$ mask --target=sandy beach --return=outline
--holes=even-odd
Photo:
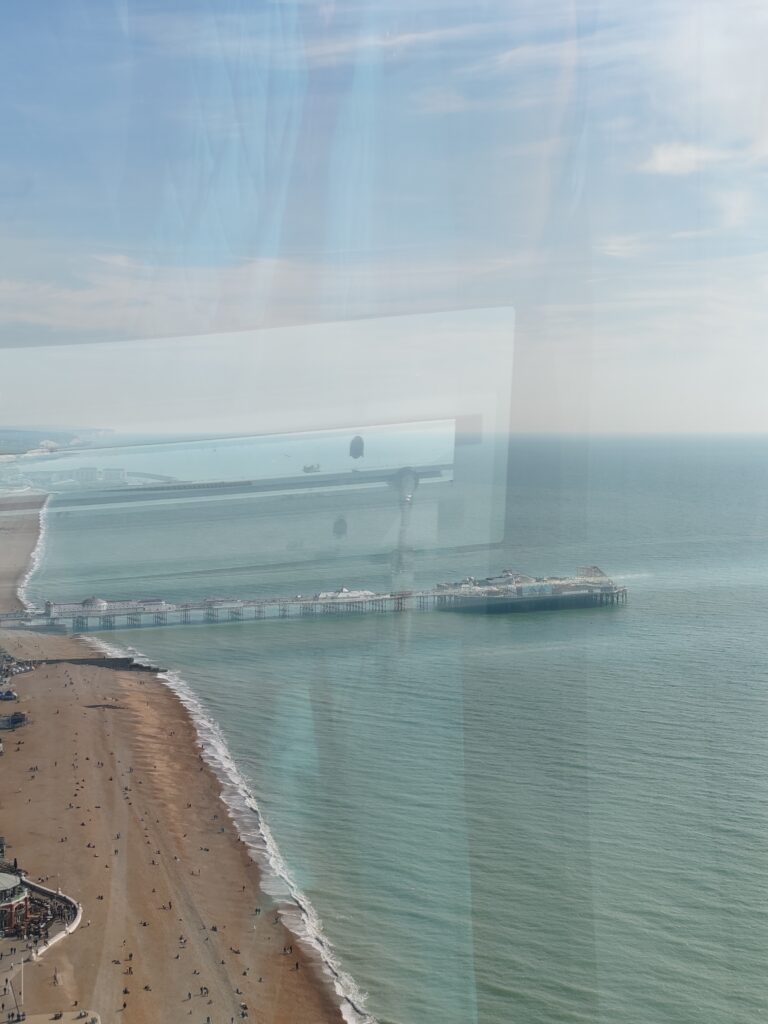
[[[0,780],[0,830],[9,842],[7,854],[32,876],[72,896],[83,905],[82,926],[24,969],[25,1010],[31,1015],[84,1008],[101,1014],[101,1020],[138,1024],[189,1020],[222,1024],[246,1019],[289,1024],[320,1024],[342,1018],[328,987],[277,917],[274,907],[259,888],[259,871],[227,816],[216,777],[201,760],[193,723],[179,699],[151,673],[72,664],[65,659],[92,657],[92,649],[72,637],[0,630],[0,645],[18,658],[65,660],[42,666],[13,680],[30,723],[5,737]],[[0,503],[0,610],[18,608],[16,589],[25,574],[37,538],[39,498]]]

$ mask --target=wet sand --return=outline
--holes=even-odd
[[[0,497],[0,612],[17,610],[23,606],[17,596],[17,590],[29,568],[31,554],[37,542],[39,530],[39,512],[45,500],[45,496],[32,494],[16,497]]]
[[[44,666],[14,679],[22,710],[30,714],[30,724],[4,736],[5,748],[0,775],[0,822],[9,844],[8,851],[33,878],[46,879],[83,904],[83,925],[24,970],[25,1008],[29,1014],[84,1007],[101,1014],[102,1020],[138,1024],[188,1020],[224,1024],[240,1020],[241,1003],[248,1006],[248,1020],[278,1024],[321,1024],[342,1019],[335,1000],[259,888],[259,872],[227,816],[216,777],[201,761],[193,724],[179,699],[152,674],[62,663]],[[11,516],[0,503],[0,610],[18,607],[15,592],[37,538],[37,508],[16,509]],[[74,638],[0,630],[0,644],[19,658],[85,657],[93,652]]]

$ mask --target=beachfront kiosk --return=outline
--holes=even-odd
[[[30,906],[29,892],[24,884],[21,876],[14,873],[0,872],[0,936],[24,936],[29,922]]]

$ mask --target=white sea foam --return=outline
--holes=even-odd
[[[341,966],[332,944],[323,933],[321,919],[309,900],[294,880],[253,794],[232,756],[219,726],[211,717],[184,678],[175,671],[158,672],[158,676],[178,697],[189,713],[195,726],[204,759],[215,773],[222,786],[221,797],[238,832],[261,869],[261,886],[264,892],[277,903],[281,920],[290,929],[307,953],[318,961],[338,998],[343,1018],[350,1024],[378,1024],[365,1008],[366,998],[353,979]],[[84,640],[92,647],[112,657],[133,657],[137,662],[149,665],[152,660],[137,649],[129,646],[124,648],[93,636],[83,636]]]
[[[29,599],[28,590],[30,582],[41,566],[44,557],[47,540],[48,526],[48,507],[51,495],[48,495],[39,512],[39,529],[37,542],[30,557],[30,561],[25,575],[17,590],[17,596],[27,610],[34,610],[35,606]]]

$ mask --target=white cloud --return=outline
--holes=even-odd
[[[170,56],[185,58],[259,60],[275,66],[298,70],[310,67],[330,67],[355,61],[365,54],[378,53],[392,57],[493,36],[502,26],[486,20],[418,29],[367,31],[347,17],[345,26],[304,36],[301,32],[278,31],[270,25],[267,8],[253,14],[236,17],[226,13],[210,14],[186,13],[182,15],[149,14],[138,17],[132,23],[133,30],[155,49]]]
[[[660,32],[654,64],[660,86],[657,103],[667,118],[676,120],[682,132],[689,137],[699,134],[711,144],[719,146],[737,146],[756,156],[768,143],[768,120],[765,107],[765,97],[768,90],[768,66],[765,60],[764,43],[768,29],[768,7],[754,0],[731,0],[727,5],[715,0],[701,0],[695,4],[681,4],[667,20],[664,33]]]
[[[597,248],[602,254],[615,259],[632,259],[645,254],[648,250],[648,238],[643,235],[614,235],[605,237],[598,243]]]
[[[520,41],[463,68],[461,73],[479,78],[513,76],[521,72],[540,71],[548,75],[557,74],[566,75],[578,68],[611,75],[612,87],[625,86],[624,80],[631,69],[630,84],[636,90],[636,68],[651,61],[654,53],[655,35],[650,35],[642,25],[634,25],[627,12],[618,13],[611,26],[584,30],[582,21],[574,19],[572,8],[569,12],[565,7],[558,13],[550,12],[546,19],[534,14],[515,28]],[[615,98],[615,92],[608,92],[605,99]],[[542,76],[542,85],[547,85],[547,78]],[[537,33],[543,35],[543,39],[535,39]]]
[[[699,172],[705,168],[734,158],[734,153],[728,150],[682,143],[667,143],[654,146],[650,156],[638,167],[642,172],[662,175],[685,176]]]
[[[743,228],[748,224],[753,208],[753,197],[750,191],[746,189],[730,189],[732,190],[715,191],[712,195],[712,200],[720,216],[720,224],[723,229],[730,230],[735,230]]]
[[[548,102],[550,98],[546,91],[531,95],[518,95],[510,90],[504,91],[497,90],[481,95],[469,95],[463,91],[452,86],[440,86],[426,89],[414,99],[414,108],[415,113],[429,115],[458,114],[485,112],[508,112],[532,109]]]
[[[229,267],[155,267],[120,256],[90,258],[74,283],[7,276],[0,279],[0,338],[12,344],[17,329],[35,333],[41,341],[86,339],[101,340],[163,336],[185,336],[342,319],[432,311],[447,308],[500,305],[509,301],[509,274],[516,268],[533,265],[535,255],[522,251],[510,256],[487,255],[452,259],[405,257],[397,259],[340,259],[332,263],[293,259],[260,259]]]

